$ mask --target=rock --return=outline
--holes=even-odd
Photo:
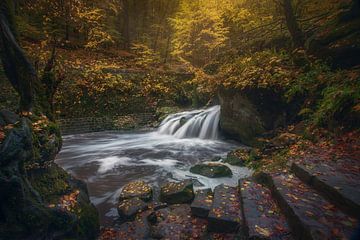
[[[290,111],[288,104],[282,99],[281,94],[270,89],[257,89],[236,90],[222,90],[219,92],[219,96],[221,108],[220,123],[221,130],[227,137],[235,139],[245,144],[252,146],[256,144],[256,137],[267,131],[271,130],[283,125],[286,121],[287,111]]]
[[[227,156],[227,157],[222,161],[231,165],[238,166],[244,166],[245,162],[248,159],[250,151],[251,150],[242,148],[230,152]]]
[[[119,202],[121,202],[123,200],[137,197],[141,199],[146,202],[151,200],[153,192],[151,186],[147,184],[143,181],[133,181],[135,182],[131,182],[124,186],[120,194],[119,198]]]
[[[194,201],[192,202],[191,207],[191,214],[197,217],[206,218],[208,215],[212,205],[213,201],[213,195],[211,189],[203,189],[205,190],[200,190],[196,192]]]
[[[201,175],[211,178],[230,177],[232,176],[232,172],[231,172],[230,168],[223,164],[217,163],[201,163],[203,164],[198,164],[190,168],[190,172]]]
[[[236,232],[239,228],[244,222],[241,211],[241,207],[239,193],[237,187],[231,187],[224,185],[218,185],[214,190],[214,197],[213,204],[208,217],[209,222],[208,231],[213,232],[225,232],[227,233]]]
[[[174,240],[191,239],[205,239],[207,221],[204,219],[195,218],[191,216],[191,211],[189,205],[181,204],[177,204],[161,210],[154,212],[151,230],[151,237],[158,239],[170,239]]]
[[[283,173],[285,174],[274,174],[269,176],[270,182],[268,183],[272,192],[272,195],[277,202],[279,207],[286,217],[291,228],[294,239],[312,239],[316,240],[329,239],[336,239],[340,236],[344,239],[350,239],[358,225],[356,218],[352,218],[344,213],[334,205],[324,198],[315,190],[293,175]]]
[[[169,204],[190,203],[194,198],[193,184],[191,180],[186,180],[178,183],[172,182],[170,182],[166,184],[161,187],[160,198],[161,201]]]
[[[96,209],[91,203],[86,190],[79,186],[78,181],[74,182],[71,176],[45,156],[39,154],[41,145],[38,144],[39,138],[51,134],[51,128],[46,128],[42,129],[41,133],[37,131],[32,132],[31,123],[27,118],[22,118],[20,124],[16,124],[14,128],[10,129],[5,140],[0,146],[0,201],[1,208],[7,210],[0,213],[0,239],[7,239],[96,239],[99,228],[99,217]],[[40,167],[39,168],[38,161],[50,163]],[[44,138],[42,143],[46,144],[52,139]],[[61,139],[59,134],[56,139]],[[40,159],[43,157],[47,159]]]
[[[360,190],[358,185],[360,177],[358,174],[352,174],[349,172],[344,173],[338,169],[340,165],[338,161],[334,166],[323,164],[312,164],[304,165],[306,164],[293,163],[291,167],[292,172],[304,182],[311,186],[341,209],[348,214],[354,217],[360,216]]]
[[[139,239],[150,239],[150,227],[149,222],[147,219],[149,213],[146,211],[137,215],[134,221],[122,223],[119,227],[116,227],[116,229],[115,233],[118,238],[115,239],[125,239],[123,240],[132,239],[136,240]],[[105,238],[105,237],[102,239],[111,239],[109,238]]]
[[[279,135],[272,139],[272,143],[277,147],[280,147],[289,146],[295,143],[299,136],[295,134],[286,132]]]
[[[246,224],[246,232],[250,239],[284,239],[281,237],[290,235],[290,230],[288,225],[284,217],[279,209],[278,209],[274,200],[271,196],[270,190],[263,186],[249,179],[250,180],[239,180],[239,184],[241,191],[242,205],[243,213]]]
[[[2,126],[2,121],[6,123],[4,124],[14,124],[19,121],[20,121],[20,117],[16,114],[10,111],[6,110],[1,110],[0,113],[0,122]]]
[[[127,219],[133,219],[137,213],[141,212],[147,209],[148,206],[147,205],[144,201],[137,197],[129,199],[126,199],[120,202],[117,208],[120,218]]]

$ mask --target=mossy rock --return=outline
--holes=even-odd
[[[126,185],[125,185],[120,194],[119,198],[119,202],[120,202],[126,199],[136,198],[137,197],[141,199],[146,202],[150,201],[152,198],[153,192],[151,186],[146,183],[143,181],[133,181],[135,182],[131,182]]]
[[[127,199],[120,202],[117,208],[120,218],[128,220],[128,219],[131,220],[136,216],[136,214],[141,212],[147,209],[148,205],[142,200],[140,198],[136,197],[136,198]]]
[[[193,200],[195,196],[193,188],[193,184],[191,180],[186,180],[178,183],[174,182],[169,182],[164,185],[161,187],[160,196],[160,200],[169,204],[174,204],[191,203]]]
[[[190,172],[193,173],[205,176],[211,178],[230,177],[232,176],[232,172],[230,169],[230,168],[223,164],[217,163],[205,163],[201,164],[198,164],[190,168]]]
[[[249,157],[250,150],[248,149],[241,148],[236,150],[235,150],[228,153],[226,158],[222,161],[231,165],[238,166],[244,166],[245,164],[245,163]]]

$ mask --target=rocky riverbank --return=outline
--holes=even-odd
[[[81,181],[75,179],[54,163],[55,156],[60,150],[62,143],[58,126],[50,121],[45,117],[32,116],[20,116],[11,112],[3,110],[0,114],[0,239],[96,239],[99,229],[99,223],[97,209],[90,203],[86,185]]]

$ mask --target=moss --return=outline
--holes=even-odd
[[[29,178],[30,182],[36,191],[42,196],[44,201],[48,203],[56,204],[61,196],[67,193],[71,190],[68,181],[69,176],[64,170],[54,164],[47,168],[42,168],[29,171]]]
[[[77,226],[78,239],[96,239],[99,233],[99,217],[98,213],[93,205],[89,203],[85,203],[81,205],[80,205],[78,210],[78,214],[77,215],[79,219],[79,222]]]
[[[201,175],[211,178],[230,177],[232,176],[232,172],[229,167],[226,166],[226,165],[215,163],[209,163],[207,164],[198,164],[190,168],[190,172]]]

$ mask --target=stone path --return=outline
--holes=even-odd
[[[136,215],[135,220],[123,223],[110,229],[104,229],[100,240],[117,239],[137,239],[178,239],[205,240],[212,239],[216,240],[247,239],[269,239],[288,240],[295,239],[304,240],[351,239],[358,225],[356,218],[359,214],[360,198],[358,184],[358,172],[336,172],[333,166],[321,166],[299,163],[293,163],[292,172],[285,172],[271,175],[264,173],[261,184],[251,179],[239,180],[238,188],[220,185],[212,191],[208,189],[195,192],[195,199],[193,195],[192,184],[187,181],[176,183],[166,184],[161,189],[161,199],[169,204],[159,204],[147,203],[149,208],[141,207]],[[142,194],[139,190],[144,189],[148,194],[150,186],[143,185],[140,189],[137,184],[135,198]],[[128,193],[133,193],[131,187],[124,187]],[[130,200],[122,198],[119,205],[124,201]],[[119,213],[123,214],[124,210],[120,208]]]

